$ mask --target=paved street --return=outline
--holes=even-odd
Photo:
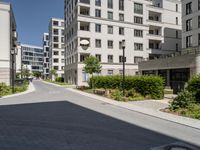
[[[37,91],[24,95],[0,100],[0,150],[149,150],[152,148],[181,141],[200,146],[200,130],[178,124],[139,113],[108,104],[97,100],[74,93],[64,88],[46,84],[40,81],[34,81],[34,85]]]

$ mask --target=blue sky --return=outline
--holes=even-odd
[[[12,4],[17,24],[17,29],[19,37],[19,42],[26,44],[30,44],[40,46],[42,46],[42,36],[44,32],[48,32],[48,26],[50,18],[55,17],[59,18],[63,18],[64,14],[64,0],[3,0]]]

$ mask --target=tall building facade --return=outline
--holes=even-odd
[[[41,47],[30,45],[24,44],[20,44],[21,54],[22,64],[23,68],[27,68],[28,69],[32,72],[39,72],[43,73],[43,61],[44,55],[43,48]]]
[[[66,60],[65,75],[66,81],[73,84],[82,85],[87,85],[88,76],[83,69],[84,66],[83,61],[90,55],[96,56],[102,65],[101,75],[105,75],[122,74],[122,63],[123,59],[122,54],[122,40],[126,41],[125,55],[126,59],[126,75],[135,75],[138,71],[138,63],[144,60],[164,57],[181,49],[181,31],[182,27],[181,12],[181,1],[179,0],[135,0],[131,1],[127,0],[79,0],[75,1],[71,0],[65,0],[65,34],[66,44],[65,42],[66,49],[65,56]]]
[[[44,33],[43,36],[43,46],[44,56],[43,71],[43,75],[45,79],[49,78],[49,34],[48,33]]]
[[[200,45],[200,1],[198,0],[182,0],[182,6],[183,6],[182,10],[183,14],[182,18],[183,24],[183,32],[182,41],[183,39],[182,45],[183,49],[195,47],[199,47]]]
[[[12,58],[11,51],[16,49],[17,45],[17,38],[16,25],[15,18],[13,12],[12,7],[10,3],[0,2],[0,44],[0,83],[3,82],[9,85],[12,83],[12,78],[10,77],[14,76],[15,78],[16,66],[16,53],[15,53]],[[12,69],[15,69],[14,74],[12,73]],[[12,62],[14,63],[13,68],[12,67]]]
[[[64,21],[63,19],[53,18],[50,20],[49,27],[49,69],[51,70],[53,69],[57,71],[58,77],[64,77],[64,63],[65,65],[64,56],[65,51],[64,48]]]

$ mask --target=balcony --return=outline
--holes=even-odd
[[[90,16],[90,8],[88,7],[80,6],[80,14],[83,15]]]
[[[90,0],[80,0],[80,3],[89,4],[90,4]]]
[[[80,22],[80,30],[83,31],[90,31],[90,23],[88,22]]]

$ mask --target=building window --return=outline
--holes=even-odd
[[[186,48],[192,47],[192,36],[187,36],[186,39]]]
[[[82,80],[83,82],[87,82],[89,78],[89,74],[84,72],[83,70],[82,75]]]
[[[113,74],[113,70],[108,70],[108,76],[112,76]]]
[[[108,44],[107,42],[108,46],[108,48],[111,49],[113,48],[113,41],[112,40],[108,40]]]
[[[186,20],[186,31],[188,31],[192,30],[192,19],[188,19],[190,20]]]
[[[113,55],[108,55],[108,63],[113,63]]]
[[[54,56],[58,56],[59,55],[59,51],[54,51],[53,54]]]
[[[95,9],[95,17],[101,17],[101,10],[97,9]]]
[[[198,0],[198,10],[200,10],[200,0]]]
[[[119,35],[124,35],[125,34],[124,29],[123,27],[119,27]]]
[[[59,59],[54,59],[53,62],[55,63],[59,63]]]
[[[176,25],[178,25],[178,17],[176,17]]]
[[[188,3],[186,5],[186,15],[193,13],[192,12],[192,2]]]
[[[124,14],[120,13],[119,16],[119,21],[124,21]]]
[[[96,39],[95,44],[96,48],[101,48],[101,40],[100,39]]]
[[[59,67],[57,66],[52,67],[55,69],[53,70],[59,70]]]
[[[123,61],[123,57],[124,56],[119,56],[119,63],[122,63]],[[124,62],[126,62],[126,57],[124,57],[125,61],[124,59]]]
[[[176,4],[176,12],[178,12],[178,4]]]
[[[143,18],[141,17],[134,16],[134,23],[143,24]]]
[[[134,32],[134,36],[137,37],[143,37],[143,32],[144,31],[135,29]]]
[[[113,34],[113,26],[108,26],[108,34]]]
[[[59,24],[59,22],[57,21],[53,21],[53,26],[58,26]]]
[[[113,0],[107,0],[108,4],[108,8],[112,9],[113,7]]]
[[[138,3],[134,3],[134,13],[141,14],[143,14],[143,5]]]
[[[58,44],[54,44],[53,47],[55,48],[59,48],[59,45]]]
[[[96,55],[96,59],[100,62],[101,62],[101,55],[97,54]]]
[[[198,28],[200,28],[200,16],[198,16]]]
[[[119,10],[125,11],[124,10],[124,0],[119,0]]]
[[[113,19],[113,12],[108,11],[107,13],[108,17],[107,15],[108,19],[114,20]]]
[[[200,32],[198,35],[198,44],[200,47]]]
[[[178,40],[178,31],[176,29],[176,37]]]
[[[134,49],[136,50],[143,51],[143,44],[141,43],[134,43]]]
[[[138,63],[143,61],[143,57],[136,57],[138,56],[134,57],[134,64],[138,64]]]
[[[101,6],[101,0],[95,0],[95,5],[97,6]]]
[[[119,41],[119,49],[122,49],[122,41]]]
[[[100,33],[101,31],[101,24],[95,24],[95,31]]]

